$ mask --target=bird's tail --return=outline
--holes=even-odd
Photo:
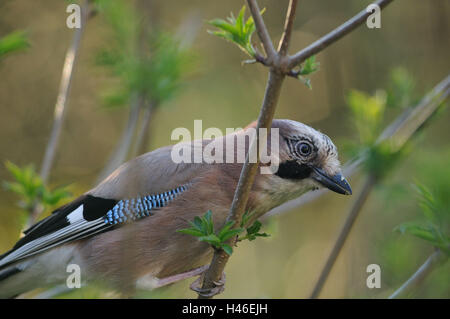
[[[31,266],[32,262],[30,261],[24,261],[22,262],[4,266],[0,268],[0,298],[4,299],[9,298],[13,298],[17,296],[34,288],[39,278],[34,277],[26,270]]]
[[[68,276],[67,267],[68,264],[81,264],[80,260],[74,258],[74,246],[66,247],[53,248],[46,252],[28,257],[24,259],[16,261],[12,263],[1,263],[6,260],[7,254],[3,255],[0,259],[0,298],[13,298],[23,293],[36,289],[65,283]]]

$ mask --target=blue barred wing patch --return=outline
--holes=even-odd
[[[137,220],[152,215],[154,209],[163,207],[181,193],[185,191],[188,188],[184,185],[174,189],[163,193],[129,199],[120,200],[112,209],[107,212],[103,218],[104,224],[114,225]]]

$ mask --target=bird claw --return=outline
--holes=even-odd
[[[204,274],[198,278],[190,285],[190,289],[194,291],[200,295],[204,297],[212,297],[221,293],[225,290],[225,286],[226,278],[225,273],[222,273],[222,275],[219,281],[215,281],[212,283],[216,286],[210,289],[206,288],[202,288]]]

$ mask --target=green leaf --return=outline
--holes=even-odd
[[[164,103],[177,95],[183,86],[184,80],[194,69],[193,61],[194,57],[189,48],[181,45],[179,40],[176,36],[160,30],[153,30],[146,39],[141,39],[142,29],[140,13],[128,1],[120,0],[113,1],[107,0],[96,0],[97,9],[105,19],[110,27],[111,33],[104,46],[99,53],[97,59],[98,64],[107,68],[115,78],[112,86],[108,86],[108,94],[104,94],[104,104],[111,106],[129,106],[136,95],[141,96],[152,103],[153,108],[161,107]]]
[[[369,95],[363,92],[355,90],[351,90],[347,97],[347,103],[350,109],[352,115],[352,119],[361,144],[367,146],[372,146],[377,139],[382,127],[382,121],[385,113],[386,105],[386,94],[382,91],[377,91],[375,95]]]
[[[410,106],[412,103],[414,98],[415,80],[407,70],[403,68],[399,67],[391,70],[390,81],[389,86],[387,92],[387,106],[391,108],[404,108]]]
[[[302,65],[300,71],[300,75],[308,75],[313,73],[319,70],[319,67],[320,63],[316,62],[315,54],[305,60]]]
[[[448,204],[443,204],[438,198],[434,192],[424,185],[416,182],[415,189],[418,194],[418,201],[425,218],[425,223],[409,222],[400,225],[394,229],[402,233],[407,233],[427,241],[431,243],[432,245],[441,249],[446,253],[450,255],[450,248],[449,223],[450,211],[448,208]],[[445,198],[444,202],[448,201],[445,191],[441,194],[442,198]]]
[[[200,231],[196,229],[191,228],[187,228],[185,229],[181,229],[177,230],[177,232],[198,237],[204,236],[204,234]]]
[[[0,39],[0,59],[5,55],[9,53],[20,51],[24,50],[29,47],[28,37],[26,33],[23,31],[15,31],[1,38]]]
[[[418,183],[415,184],[416,190],[417,194],[418,192],[419,198],[419,205],[426,219],[433,223],[437,222],[436,212],[437,210],[436,200],[430,190],[424,185],[422,185]]]
[[[270,235],[266,233],[258,233],[250,235],[249,235],[247,239],[250,241],[252,241],[256,239],[256,237],[270,237]]]
[[[201,240],[206,240],[209,235],[214,235],[213,232],[212,212],[210,210],[203,216],[195,216],[193,220],[188,223],[192,226],[189,228],[177,230],[177,232],[178,232],[202,238]]]
[[[256,56],[256,52],[251,42],[251,38],[253,34],[256,29],[253,18],[250,16],[245,22],[245,6],[243,6],[239,12],[239,13],[236,19],[231,12],[231,16],[227,18],[228,21],[221,19],[214,19],[208,22],[210,24],[214,26],[220,30],[218,31],[208,31],[209,33],[225,39],[236,44],[239,48],[253,58]],[[262,10],[261,13],[262,14],[265,10]]]
[[[206,236],[203,236],[199,237],[199,240],[202,241],[209,243],[217,248],[220,248],[221,242],[219,238],[214,234],[210,234]]]
[[[227,247],[228,251],[231,255],[232,250],[230,246],[226,244],[229,239],[240,234],[243,230],[243,228],[232,228],[235,222],[231,221],[226,222],[224,226],[216,233],[214,231],[214,226],[212,218],[212,211],[208,210],[204,215],[200,217],[196,216],[193,222],[188,223],[193,227],[184,229],[177,230],[177,232],[197,237],[201,241],[208,243],[217,249]],[[267,234],[256,234],[253,236],[267,236]],[[254,230],[255,227],[259,229],[261,226],[253,226]]]
[[[194,227],[200,231],[206,233],[206,227],[204,225],[203,221],[200,217],[196,216],[195,215],[193,223],[191,223],[193,226]]]
[[[395,228],[394,230],[399,232],[403,234],[409,234],[433,243],[437,242],[437,240],[434,235],[431,229],[422,226],[416,223],[403,223]]]
[[[223,244],[221,248],[229,255],[231,256],[233,252],[233,248],[227,244]]]
[[[300,66],[300,68],[297,72],[297,78],[303,83],[310,89],[312,89],[311,80],[305,76],[313,73],[317,71],[319,68],[320,63],[316,62],[316,59],[314,55],[305,60]]]
[[[233,25],[222,19],[217,19],[219,18],[209,21],[208,23],[224,31],[226,31],[230,34],[237,33],[238,31],[236,27],[236,26]],[[216,32],[221,33],[218,31],[213,31]]]
[[[257,221],[255,221],[251,226],[246,229],[247,230],[247,234],[243,237],[238,239],[240,241],[247,240],[252,241],[256,239],[256,237],[267,237],[271,236],[265,233],[259,233],[260,230],[262,226],[261,222]]]
[[[258,233],[258,232],[260,229],[262,225],[262,223],[258,221],[255,221],[252,226],[251,225],[248,229],[247,227],[247,232],[250,234]]]
[[[45,188],[43,189],[42,200],[43,204],[51,206],[55,205],[61,200],[65,198],[71,197],[71,193],[69,192],[64,188],[57,188],[52,191],[50,191]]]
[[[244,230],[241,228],[235,228],[237,229],[233,229],[226,231],[228,232],[224,232],[221,236],[219,235],[220,240],[223,242],[224,242],[233,237],[241,233]]]
[[[40,204],[44,206],[44,208],[55,206],[63,199],[72,196],[64,187],[51,190],[45,186],[42,180],[35,170],[33,165],[28,165],[22,168],[11,162],[7,161],[5,165],[7,169],[11,174],[14,180],[15,181],[4,181],[2,184],[5,189],[18,195],[20,199],[18,205],[29,212],[36,205]]]
[[[233,225],[234,225],[235,221],[228,221],[219,232],[218,235],[219,239],[220,238],[230,230]]]
[[[213,234],[214,232],[214,225],[212,219],[212,212],[213,211],[209,210],[208,211],[203,218],[205,223],[206,227],[207,234]]]

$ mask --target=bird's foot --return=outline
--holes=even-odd
[[[226,276],[224,272],[223,272],[221,277],[219,281],[215,281],[213,282],[215,286],[212,288],[202,288],[203,281],[204,277],[204,273],[198,278],[190,285],[190,289],[194,291],[200,295],[200,296],[209,298],[219,294],[223,292],[225,289]]]

